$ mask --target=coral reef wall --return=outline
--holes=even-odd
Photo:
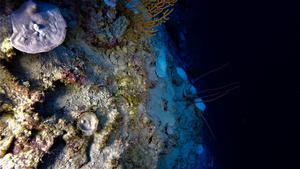
[[[10,20],[10,14],[24,2],[19,0],[0,0],[0,145],[0,169],[49,168],[61,169],[94,168],[104,169],[121,168],[137,169],[142,168],[175,168],[182,169],[207,168],[205,153],[201,136],[201,111],[188,96],[194,94],[193,87],[182,73],[178,73],[168,41],[168,36],[163,27],[159,28],[159,32],[150,39],[140,26],[140,21],[135,13],[126,8],[127,1],[80,0],[76,1],[64,0],[53,0],[43,1],[55,5],[59,8],[67,24],[67,31],[66,38],[63,44],[49,52],[36,54],[28,54],[18,51],[11,46],[10,38],[12,31]]]

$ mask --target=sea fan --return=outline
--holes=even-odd
[[[164,23],[168,20],[170,15],[173,12],[174,8],[175,3],[176,4],[177,0],[130,0],[127,5],[128,8],[132,10],[135,14],[140,14],[140,18],[139,22],[140,22],[144,30],[144,32],[150,35],[154,35],[157,31],[155,28],[160,25]]]

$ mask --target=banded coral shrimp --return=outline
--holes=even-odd
[[[230,64],[226,62],[226,64],[204,73],[199,76],[188,84],[183,93],[182,98],[174,100],[177,101],[186,102],[188,107],[189,106],[194,106],[197,110],[198,108],[197,114],[203,121],[207,127],[213,139],[215,139],[216,138],[214,133],[211,127],[210,126],[208,121],[204,114],[206,107],[206,103],[210,103],[215,101],[229,94],[234,90],[240,88],[240,83],[238,82],[234,82],[224,85],[212,88],[205,89],[200,91],[197,90],[196,85],[199,80],[211,74],[221,70]]]

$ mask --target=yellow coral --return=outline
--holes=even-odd
[[[1,116],[0,121],[0,158],[2,158],[6,153],[6,152],[9,148],[12,142],[14,137],[10,128],[11,128],[11,123],[13,120],[13,116],[8,114],[4,114],[6,115]]]
[[[131,71],[133,70],[129,70],[129,72],[119,72],[116,77],[118,88],[116,95],[119,96],[123,97],[127,102],[129,107],[129,110],[128,111],[130,115],[134,115],[136,114],[138,105],[142,102],[142,98],[144,94],[144,90],[143,86],[144,82],[145,79],[135,74],[134,76],[134,73],[136,73]]]
[[[5,38],[2,43],[1,46],[0,50],[9,58],[15,55],[15,51],[14,51],[13,47],[9,38]]]
[[[13,137],[14,138],[12,134],[10,135],[3,138],[5,139],[0,140],[0,158],[2,158],[6,153],[10,146],[13,141]]]
[[[154,35],[156,32],[155,27],[156,27],[164,23],[168,20],[171,13],[173,12],[174,8],[173,8],[177,1],[178,0],[140,0],[140,2],[134,6],[138,9],[138,10],[142,12],[143,16],[142,16],[140,21],[143,28],[144,28],[144,32],[150,35]]]

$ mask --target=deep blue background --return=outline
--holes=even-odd
[[[217,162],[217,168],[230,169],[255,169],[259,168],[270,169],[291,169],[300,168],[300,150],[299,146],[300,122],[300,85],[299,81],[300,75],[300,14],[299,3],[288,1],[247,1],[217,0],[213,1],[191,0],[179,0],[179,3],[171,21],[166,25],[178,47],[178,53],[185,64],[189,75],[192,79],[208,71],[230,61],[231,65],[222,70],[200,80],[197,86],[200,90],[239,81],[242,87],[227,96],[212,103],[207,104],[206,116],[216,135],[216,139],[210,146]],[[186,46],[182,47],[178,44],[183,43],[177,34],[181,31],[186,32]]]

